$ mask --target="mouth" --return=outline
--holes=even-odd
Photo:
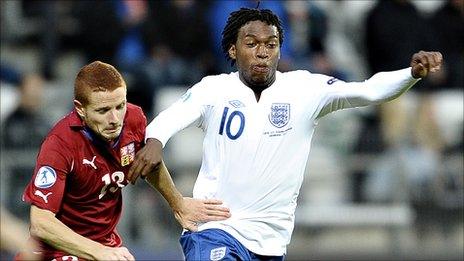
[[[113,127],[115,128],[110,128],[106,129],[106,132],[110,133],[114,133],[118,132],[120,128],[118,127]]]
[[[269,72],[269,67],[267,65],[263,64],[256,64],[258,65],[254,65],[250,68],[252,68],[252,71],[259,73],[265,73]]]

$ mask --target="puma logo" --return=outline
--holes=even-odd
[[[92,166],[94,169],[97,169],[96,164],[95,166],[94,162],[96,158],[96,157],[95,155],[92,159],[92,161],[90,161],[84,158],[82,162],[82,164],[86,165],[85,164]]]
[[[45,203],[49,204],[48,203],[48,196],[52,194],[52,192],[50,192],[45,195],[40,191],[38,190],[36,190],[34,194],[35,195],[39,196],[44,199]]]

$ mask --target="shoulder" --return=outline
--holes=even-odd
[[[49,132],[41,145],[39,158],[43,157],[43,156],[47,157],[52,154],[56,153],[63,156],[72,154],[72,150],[73,151],[80,147],[80,142],[82,138],[80,134],[81,126],[80,120],[74,110],[56,123]]]
[[[306,70],[294,70],[296,71],[282,72],[278,72],[278,77],[285,83],[297,83],[297,85],[299,85],[303,84],[304,86],[308,86],[308,84],[317,84],[318,86],[325,85],[331,85],[331,84],[336,78],[329,76],[321,74],[316,73],[312,73]],[[330,80],[333,79],[332,81]]]
[[[47,135],[46,140],[52,139],[53,140],[60,140],[63,142],[74,140],[74,136],[79,134],[78,127],[82,126],[81,120],[75,111],[71,111],[70,113],[66,115],[61,119],[57,122],[55,124],[51,129]]]
[[[142,109],[138,106],[130,103],[127,104],[127,109],[125,118],[124,123],[125,129],[133,133],[137,133],[140,137],[144,136],[144,132],[147,124],[147,120]]]
[[[192,89],[199,90],[206,90],[209,92],[220,92],[225,88],[227,88],[232,85],[238,77],[238,75],[235,71],[231,73],[225,74],[225,73],[217,75],[212,75],[203,77],[202,80],[193,86]]]
[[[237,77],[237,72],[232,72],[230,73],[224,73],[216,75],[211,75],[203,77],[201,81],[200,82],[206,83],[210,83],[223,82],[231,79]]]
[[[127,107],[126,118],[130,118],[130,120],[138,121],[143,120],[145,120],[145,116],[143,111],[142,108],[136,105],[131,103],[127,103]],[[128,117],[129,116],[131,117]]]
[[[130,103],[127,104],[127,109],[125,119],[125,124],[127,124],[130,126],[140,127],[140,125],[146,126],[146,121],[147,123],[146,117],[141,107],[138,106]]]

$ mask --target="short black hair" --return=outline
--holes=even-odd
[[[225,55],[227,60],[231,60],[231,65],[234,65],[235,61],[230,58],[228,53],[230,46],[236,43],[238,35],[239,29],[246,24],[251,21],[261,21],[266,23],[270,25],[276,26],[279,34],[279,42],[282,47],[284,37],[282,25],[278,16],[268,9],[261,9],[263,10],[256,9],[244,8],[240,8],[240,10],[232,12],[229,16],[226,24],[223,30],[222,35],[222,49]]]

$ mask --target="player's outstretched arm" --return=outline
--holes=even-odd
[[[132,254],[124,247],[118,247],[114,248],[105,246],[95,241],[91,240],[76,233],[55,217],[55,214],[51,211],[42,209],[32,205],[30,214],[31,226],[30,231],[31,235],[40,239],[50,245],[72,255],[86,259],[93,260],[135,260]]]
[[[414,78],[423,78],[427,76],[429,72],[435,72],[440,70],[443,60],[443,55],[439,52],[432,52],[420,51],[412,55],[410,66],[411,66],[411,73]]]
[[[204,200],[194,199],[182,196],[180,192],[176,188],[168,171],[163,161],[161,162],[158,168],[153,172],[146,176],[146,180],[150,185],[158,190],[167,201],[174,213],[175,217],[182,227],[191,231],[197,231],[197,222],[203,222],[221,220],[225,220],[231,216],[230,211],[228,208],[221,206],[223,201],[212,199]]]
[[[441,53],[437,52],[429,52],[421,51],[412,55],[410,66],[412,68],[407,68],[395,71],[377,73],[364,82],[346,82],[338,81],[334,83],[332,88],[326,88],[325,96],[322,101],[321,111],[318,113],[317,118],[321,118],[331,112],[342,109],[374,105],[390,101],[398,97],[412,87],[421,78],[428,76],[428,74],[440,70],[443,60]]]

